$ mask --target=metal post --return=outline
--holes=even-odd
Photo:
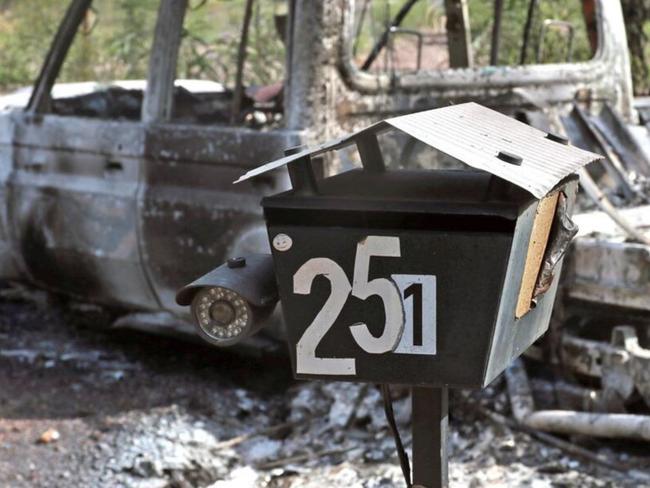
[[[447,450],[448,428],[448,388],[422,388],[418,387],[412,389],[412,428],[413,486],[428,488],[448,488],[448,454]]]
[[[161,0],[159,4],[158,13],[149,62],[149,69],[146,88],[142,105],[141,120],[147,123],[161,122],[168,121],[172,116],[174,97],[174,86],[176,75],[178,52],[180,47],[183,29],[184,16],[187,9],[188,0]]]
[[[318,193],[318,187],[312,166],[311,156],[307,155],[294,161],[287,166],[292,188],[296,194],[309,195],[313,195]],[[284,151],[285,156],[296,154],[305,149],[305,146],[295,146]]]
[[[367,171],[374,172],[376,173],[385,171],[385,165],[380,147],[377,138],[376,134],[366,133],[356,137],[356,143],[363,167]]]
[[[63,64],[66,55],[73,41],[79,26],[84,19],[88,10],[91,6],[93,0],[73,0],[70,4],[65,16],[60,25],[44,63],[39,74],[26,109],[27,112],[36,113],[44,113],[49,102],[49,98],[52,87],[57,76]]]

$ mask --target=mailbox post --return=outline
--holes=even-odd
[[[448,387],[434,388],[412,387],[412,442],[413,464],[413,485],[429,488],[442,488],[448,486],[448,454],[447,450],[448,434]]]
[[[413,483],[430,488],[447,486],[447,426],[448,388],[480,388],[487,385],[548,328],[564,251],[576,229],[569,218],[577,189],[576,169],[600,157],[569,145],[561,138],[538,130],[474,103],[469,103],[388,119],[348,136],[312,149],[299,150],[247,173],[239,182],[288,165],[293,189],[262,199],[271,248],[275,278],[282,307],[294,375],[298,378],[410,385],[413,393]],[[466,170],[388,170],[377,136],[389,130],[400,131],[430,146],[432,159],[441,152],[471,167]],[[313,173],[312,157],[356,144],[363,167],[319,180]]]

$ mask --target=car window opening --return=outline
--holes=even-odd
[[[178,59],[171,122],[195,124],[232,124],[253,127],[275,127],[282,121],[285,56],[284,40],[287,12],[286,1],[252,2],[249,18],[245,19],[245,2],[234,4],[226,0],[216,0],[190,5],[186,13]],[[106,0],[95,0],[86,20],[82,23],[52,92],[50,114],[118,120],[140,120],[158,1],[148,0],[134,6],[130,3],[120,4]],[[244,39],[241,32],[246,19],[249,23],[247,35]],[[237,66],[241,66],[240,74],[241,86],[237,89]],[[240,53],[242,39],[246,49]]]
[[[361,71],[378,74],[387,73],[396,76],[421,72],[441,71],[456,68],[561,63],[588,61],[594,56],[598,43],[595,18],[595,2],[591,0],[497,0],[491,3],[480,0],[357,0],[351,4],[352,28],[351,59]]]

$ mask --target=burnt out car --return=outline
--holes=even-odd
[[[93,2],[89,0],[72,0],[25,106],[0,113],[0,275],[7,279],[24,280],[48,290],[147,317],[165,317],[167,325],[189,319],[188,310],[175,304],[176,290],[231,257],[267,251],[268,243],[259,205],[260,197],[280,191],[287,183],[283,172],[235,186],[231,183],[248,170],[281,155],[286,148],[326,140],[386,117],[472,100],[548,131],[566,135],[575,145],[607,155],[606,161],[582,176],[603,189],[595,200],[620,206],[637,204],[647,197],[645,182],[650,170],[645,150],[648,134],[634,106],[623,16],[618,2],[606,0],[538,1],[522,2],[520,18],[498,7],[486,17],[480,3],[462,0],[385,2],[354,0],[326,2],[287,0],[274,20],[283,43],[284,75],[274,83],[260,87],[243,86],[242,75],[248,68],[246,60],[250,11],[243,14],[234,85],[174,79],[188,0],[161,0],[150,50],[148,79],[140,82],[95,84],[72,94],[55,81]],[[457,162],[406,137],[379,139],[396,167],[454,166]],[[324,175],[359,164],[358,154],[342,151],[319,164]],[[584,209],[596,207],[585,200]]]

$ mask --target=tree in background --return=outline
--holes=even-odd
[[[623,10],[626,23],[628,45],[630,53],[632,72],[636,94],[641,94],[646,95],[650,94],[650,82],[649,78],[650,72],[648,65],[650,61],[650,44],[649,40],[650,28],[650,0],[622,0]]]
[[[58,81],[145,79],[148,66],[148,58],[159,0],[95,0],[93,10],[75,40]],[[208,79],[232,86],[244,0],[192,0],[187,14],[178,67],[178,77]],[[0,0],[0,92],[31,84],[37,75],[60,20],[70,0]],[[267,84],[282,80],[284,68],[284,48],[273,23],[274,9],[284,1],[256,0],[244,84]],[[650,94],[650,0],[621,0],[624,11],[636,94]],[[499,64],[518,64],[522,34],[529,0],[505,0]],[[477,64],[488,65],[493,6],[492,0],[469,0],[472,24],[472,36]],[[539,33],[541,18],[580,18],[580,0],[542,0],[532,30]],[[551,35],[545,41],[546,45],[555,47],[547,49],[544,62],[561,62],[566,39]],[[591,56],[582,25],[577,21],[578,32],[573,59],[584,60]],[[428,0],[415,7],[409,19],[427,19],[427,7],[442,5],[441,0]],[[404,0],[373,0],[374,14],[379,19],[388,4],[394,12]],[[527,54],[529,62],[533,62],[536,46],[533,38]],[[412,20],[406,19],[404,27],[411,27]],[[370,46],[372,39],[360,39]]]
[[[76,37],[62,69],[59,81],[74,81],[146,78],[149,52],[157,8],[158,0],[95,0]],[[71,0],[3,0],[0,4],[0,92],[32,83],[36,77],[60,22]]]
[[[177,71],[178,77],[189,78],[208,79],[222,83],[226,86],[233,87],[244,9],[244,0],[213,0],[205,2],[198,2],[194,8],[191,3],[186,15]],[[284,74],[284,45],[274,23],[274,16],[277,12],[277,2],[266,0],[258,0],[254,2],[253,19],[250,29],[244,78],[244,85],[264,85],[282,81]]]
[[[147,78],[148,62],[159,0],[94,0],[93,5],[75,38],[58,78],[57,82],[100,81]],[[229,86],[233,84],[239,38],[243,18],[244,0],[191,0],[186,16],[177,72],[179,78],[208,79]],[[70,0],[0,0],[0,92],[31,84],[36,77],[58,26]],[[259,85],[282,81],[284,73],[284,46],[274,24],[275,2],[259,0],[255,2],[253,23],[251,27],[244,81],[246,85]]]
[[[0,91],[31,83],[37,75],[52,38],[57,28],[58,22],[57,17],[61,17],[61,12],[65,12],[69,0],[49,0],[45,2],[37,0],[3,0],[0,4]]]

